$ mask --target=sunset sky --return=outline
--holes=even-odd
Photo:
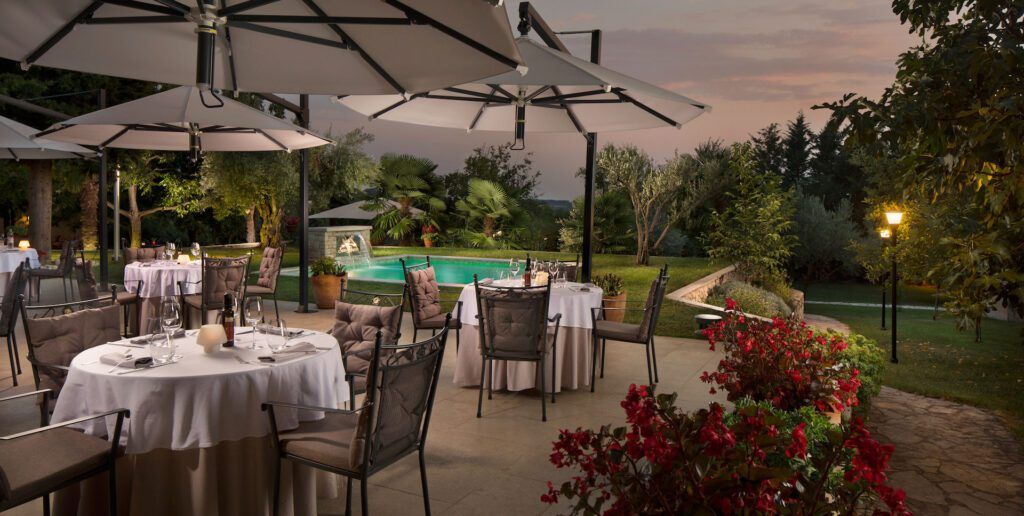
[[[599,142],[633,142],[658,159],[689,150],[706,139],[739,141],[771,122],[786,122],[802,108],[817,130],[828,114],[810,109],[816,103],[834,100],[851,91],[876,97],[894,79],[896,56],[916,42],[890,10],[891,0],[581,0],[545,0],[532,2],[555,30],[604,29],[602,65],[713,105],[713,110],[681,128],[600,134]],[[314,129],[338,134],[360,126],[377,136],[369,150],[376,155],[387,152],[413,153],[437,161],[440,174],[456,170],[475,146],[508,142],[512,134],[439,129],[381,121],[370,121],[321,97],[312,101]],[[582,194],[582,182],[573,174],[584,163],[585,143],[579,135],[541,135],[527,136],[527,148],[542,176],[539,197],[550,199],[569,199]],[[588,36],[563,36],[563,40],[578,57],[589,57]],[[518,2],[506,2],[510,16],[517,17]]]

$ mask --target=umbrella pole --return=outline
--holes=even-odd
[[[106,149],[100,149],[99,166],[99,219],[98,243],[99,251],[100,283],[99,287],[102,292],[108,290],[109,274],[107,228],[107,193],[108,189],[107,174],[108,162]],[[107,98],[106,89],[99,89],[99,109],[106,109]]]
[[[308,162],[308,150],[303,148],[300,152],[300,196],[299,200],[300,208],[299,253],[299,306],[296,312],[301,313],[317,312],[317,310],[309,307],[308,298],[309,267],[308,260],[309,199]],[[298,113],[301,127],[308,129],[310,120],[309,103],[308,95],[302,94],[299,99],[300,112]]]
[[[597,144],[597,133],[587,133],[587,150],[585,180],[584,211],[584,226],[582,272],[583,282],[590,282],[592,273],[594,201]],[[591,35],[591,52],[590,61],[595,64],[600,64],[602,30],[592,30]]]

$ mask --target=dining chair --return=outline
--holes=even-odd
[[[65,302],[70,301],[74,294],[72,285],[72,295],[69,299],[68,286],[76,256],[77,242],[74,240],[67,240],[63,244],[59,261],[56,267],[44,266],[33,268],[28,270],[28,277],[30,282],[29,301],[31,301],[31,295],[34,290],[36,301],[40,301],[40,284],[43,279],[61,279],[63,284]]]
[[[404,259],[399,259],[403,269],[403,274],[409,294],[414,332],[412,340],[416,341],[419,329],[430,329],[432,335],[445,325],[448,313],[443,308],[439,285],[436,279],[436,272],[427,255],[425,263],[408,265]],[[449,328],[455,331],[456,343],[456,352],[458,352],[460,344],[462,301],[456,301],[451,312],[452,316]]]
[[[124,261],[125,265],[137,262],[147,263],[162,259],[166,251],[166,246],[156,246],[158,247],[140,248],[134,248],[128,247],[124,249]]]
[[[18,376],[22,372],[16,336],[16,325],[19,314],[17,303],[19,296],[23,296],[26,279],[25,269],[29,266],[26,258],[25,263],[21,264],[10,274],[3,297],[0,301],[0,332],[6,339],[11,367],[13,386],[18,386]]]
[[[659,382],[654,336],[661,308],[664,301],[664,295],[669,279],[667,266],[666,264],[652,283],[643,308],[622,308],[596,307],[592,308],[592,357],[591,392],[595,392],[595,379],[598,353],[600,350],[601,378],[604,377],[606,346],[607,340],[645,345],[649,385],[654,386]],[[643,312],[640,324],[610,321],[604,318],[605,312],[613,310],[631,312]]]
[[[58,397],[74,357],[86,349],[120,339],[120,310],[116,303],[116,288],[109,297],[52,305],[26,305],[22,296],[19,301],[27,344],[27,358],[32,367],[33,377],[36,389],[52,389],[54,400]]]
[[[94,414],[51,425],[46,408],[50,403],[51,390],[43,389],[0,399],[0,403],[25,398],[43,396],[40,404],[40,428],[0,437],[0,511],[8,510],[38,498],[42,498],[43,515],[50,516],[49,494],[104,472],[108,473],[108,511],[110,515],[117,515],[116,470],[115,466],[124,420],[130,416],[129,410],[122,408]],[[91,436],[70,427],[87,421],[116,416],[109,440]]]
[[[575,282],[579,281],[580,261],[580,255],[577,253],[575,260],[558,260],[557,263],[559,263],[562,271],[564,271],[566,280],[571,282]]]
[[[137,332],[140,327],[141,307],[141,299],[139,294],[144,284],[144,280],[125,280],[123,285],[116,290],[116,302],[122,308],[123,336],[130,336],[133,326]],[[92,271],[92,261],[84,259],[84,254],[82,258],[76,265],[76,276],[81,301],[100,298],[97,283]]]
[[[224,306],[224,297],[226,293],[232,293],[235,299],[241,301],[246,293],[245,279],[248,272],[249,255],[241,257],[231,258],[218,258],[202,257],[201,278],[198,282],[178,281],[178,289],[182,307],[185,313],[184,323],[186,327],[191,327],[190,323],[193,309],[199,311],[201,324],[206,324],[209,310],[222,310]],[[186,285],[196,285],[200,285],[200,292],[195,294],[185,294],[189,290]]]
[[[280,319],[276,290],[284,252],[283,248],[266,247],[263,251],[259,267],[257,283],[252,285],[246,285],[246,295],[254,295],[263,298],[270,295],[274,303],[275,315]]]
[[[367,374],[374,346],[375,335],[380,331],[384,343],[393,344],[399,342],[406,288],[399,294],[365,292],[341,287],[339,299],[335,304],[334,323],[331,333],[339,343],[350,394],[350,407],[355,407],[355,395],[365,393]]]
[[[556,403],[557,339],[562,314],[548,318],[551,290],[551,281],[544,286],[522,287],[512,287],[481,285],[474,274],[474,286],[476,294],[478,327],[482,363],[477,415],[479,419],[481,415],[485,376],[489,400],[493,399],[494,360],[539,362],[537,376],[539,380],[542,408],[542,421],[546,421],[546,406],[545,357],[550,351],[551,357],[551,402]],[[554,323],[553,336],[548,331],[548,323]]]
[[[376,333],[367,376],[367,393],[359,408],[345,410],[270,401],[261,405],[268,412],[275,448],[281,458],[347,477],[346,514],[351,514],[353,480],[360,480],[361,514],[368,515],[368,478],[413,453],[418,453],[425,514],[430,515],[430,507],[424,450],[449,328],[443,327],[440,332],[423,341],[404,345],[384,343],[383,331]],[[325,413],[323,419],[303,422],[293,431],[279,432],[274,411],[277,407]],[[280,461],[276,461],[273,514],[278,516],[280,508]]]

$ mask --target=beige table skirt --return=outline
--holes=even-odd
[[[555,382],[555,392],[560,392],[563,388],[576,390],[590,385],[590,371],[592,356],[591,330],[583,328],[563,327],[559,329],[557,347],[557,366]],[[483,361],[480,351],[479,326],[465,324],[461,331],[461,342],[457,358],[454,379],[455,384],[463,387],[480,386]],[[495,361],[492,388],[496,390],[520,391],[539,387],[538,370],[540,363]],[[545,382],[550,384],[552,362],[549,355],[546,359],[545,370]],[[548,385],[547,389],[549,393],[552,387]]]
[[[223,442],[214,447],[179,451],[157,450],[142,454],[124,456],[117,461],[117,489],[119,514],[138,516],[262,516],[271,514],[274,463],[277,459],[270,436]],[[281,516],[315,515],[317,498],[337,498],[341,477],[285,461],[282,465],[281,490]],[[107,515],[107,475],[103,474],[54,494],[54,514],[65,516]]]

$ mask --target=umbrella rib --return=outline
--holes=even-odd
[[[190,14],[190,9],[188,6],[174,0],[156,0],[158,3],[175,10],[184,15]]]
[[[537,103],[552,102],[556,102],[576,98],[610,93],[602,88],[597,90],[590,90],[581,92],[558,95],[555,95],[533,99],[533,102]]]
[[[490,102],[489,101],[481,104],[470,125],[466,130],[472,131],[476,126],[483,114],[485,109],[489,106]],[[495,88],[492,87],[490,94],[492,97],[495,92]]]
[[[237,74],[230,31],[229,26],[225,26],[223,36],[227,53],[229,67],[231,78],[232,90],[238,91]],[[226,0],[220,0],[221,11],[227,8],[226,5]],[[277,0],[269,0],[273,2]]]
[[[644,104],[622,91],[617,91],[616,94],[621,98],[631,103],[651,115],[676,128],[680,128],[682,124]]]
[[[478,92],[457,87],[449,87],[444,89],[444,90],[455,93],[459,93],[471,96],[488,101],[499,102],[503,102],[505,99],[494,96],[494,89],[489,93]]]
[[[244,22],[240,22],[229,20],[226,25],[232,27],[238,28],[299,41],[327,46],[335,48],[348,49],[345,44],[326,39],[260,25]]]
[[[20,158],[14,153],[13,149],[12,149],[8,147],[8,148],[5,149],[11,156],[15,161],[20,161]]]
[[[517,68],[521,65],[514,60],[451,28],[435,20],[397,0],[382,0],[387,4],[405,13],[414,23],[421,22],[429,25],[447,35],[509,67]]]
[[[530,102],[539,95],[552,88],[549,84],[548,86],[544,86],[538,89],[524,99],[525,101]]]
[[[512,94],[505,89],[501,86],[496,84],[487,84],[491,87],[497,92],[501,93],[511,100],[515,100],[516,96]]]
[[[262,135],[267,139],[285,151],[290,151],[290,149],[261,129],[257,128],[255,130]]]
[[[257,8],[264,5],[276,2],[280,0],[248,0],[232,6],[221,8],[218,13],[219,16],[227,16]]]
[[[34,63],[72,31],[74,26],[92,17],[95,13],[103,4],[101,0],[96,0],[91,3],[77,15],[69,21],[25,58],[25,64],[30,65]]]
[[[130,130],[134,127],[129,125],[124,127],[114,135],[101,143],[97,146],[101,149],[106,147],[125,134],[125,133]]]
[[[180,16],[183,14],[181,11],[164,6],[150,4],[134,0],[101,0],[106,4],[116,5],[159,14]]]
[[[175,23],[180,22],[188,22],[188,20],[178,15],[156,15],[152,16],[131,16],[91,18],[82,21],[83,24],[90,25],[133,24]]]
[[[403,86],[374,59],[353,39],[342,29],[337,25],[332,23],[327,25],[340,37],[344,43],[352,47],[358,53],[365,63],[369,66],[398,93],[403,94],[408,90]],[[314,0],[303,0],[309,9],[321,17],[326,16],[326,12],[317,5]]]
[[[394,25],[407,26],[412,25],[411,19],[403,18],[379,17],[358,17],[328,16],[325,12],[323,15],[311,16],[269,15],[234,15],[229,17],[230,20],[257,23],[313,24],[325,24],[332,25],[336,24],[357,25]]]
[[[470,97],[451,95],[446,95],[429,93],[422,95],[426,98],[440,100],[462,101],[477,102],[484,100],[490,102],[506,104],[512,103],[510,100],[498,97],[493,97],[489,99],[478,97]]]
[[[407,99],[405,98],[393,104],[388,106],[381,110],[370,115],[370,120],[376,119],[390,111],[403,105],[416,98],[424,95],[422,94],[414,94]]]
[[[572,124],[573,124],[577,131],[586,136],[587,133],[584,129],[571,107],[563,102],[559,103],[559,104],[565,111]],[[558,96],[562,95],[560,88],[556,86],[552,86],[552,91]]]

